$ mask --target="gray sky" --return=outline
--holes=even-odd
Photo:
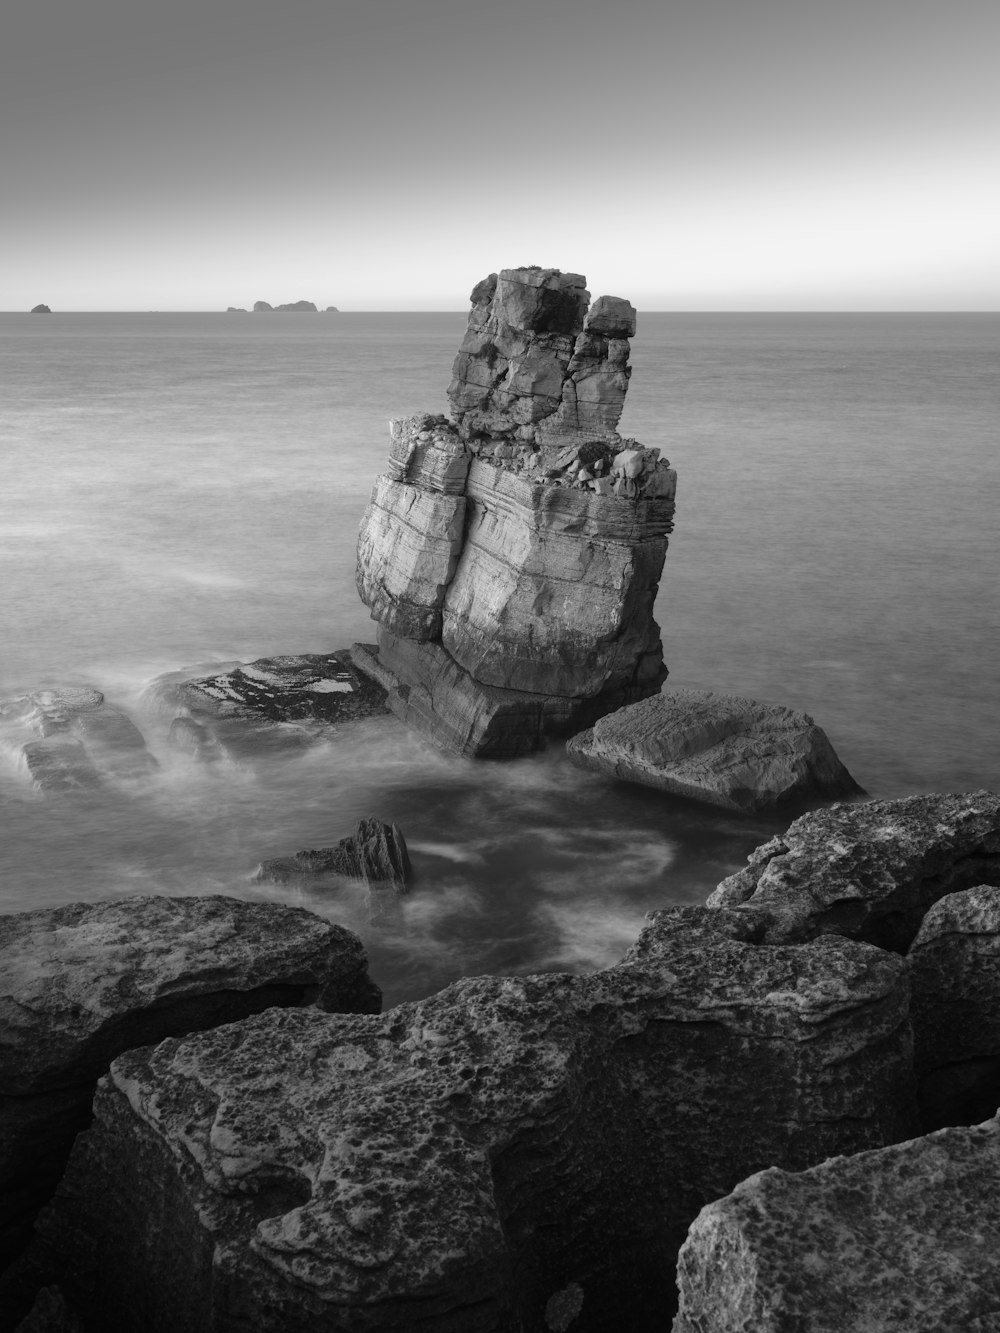
[[[682,0],[268,0],[6,0],[0,39],[0,179],[3,189],[0,309],[210,309],[303,299],[354,309],[461,309],[475,280],[496,268],[532,263],[584,272],[593,291],[625,295],[645,309],[1000,309],[1000,7],[992,0]]]

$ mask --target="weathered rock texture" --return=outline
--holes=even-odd
[[[368,977],[363,946],[354,935],[303,910],[218,896],[202,898],[132,897],[0,916],[0,1265],[24,1243],[35,1211],[52,1194],[76,1133],[88,1123],[95,1084],[117,1054],[129,1048],[233,1020],[275,1005],[316,1005],[325,1010],[377,1013],[380,995]]]
[[[929,1131],[947,1125],[976,1123],[993,1114],[1000,1103],[1000,887],[979,886],[944,897],[929,909],[907,956],[911,985],[911,1013],[914,1032],[916,1074],[923,1127]]]
[[[541,747],[547,735],[568,733],[614,708],[656,692],[665,677],[659,631],[651,615],[674,513],[675,474],[656,449],[643,448],[615,433],[628,382],[628,337],[634,332],[635,311],[621,298],[600,297],[588,311],[589,296],[581,276],[528,267],[492,275],[474,290],[468,331],[456,361],[450,390],[453,417],[423,415],[392,422],[389,468],[377,481],[359,534],[357,582],[360,596],[380,625],[375,661],[363,655],[354,659],[387,685],[391,709],[447,747],[463,753],[505,756]]]
[[[694,690],[672,690],[624,707],[605,717],[567,742],[567,754],[574,763],[612,776],[740,812],[768,810],[812,797],[832,797],[863,794],[837,757],[827,737],[808,715],[751,699]]]
[[[217,674],[193,678],[185,671],[158,678],[148,689],[153,698],[170,711],[181,710],[170,727],[171,742],[207,761],[225,756],[235,759],[309,745],[325,726],[387,713],[385,690],[353,665],[348,649],[328,654],[281,656],[232,665]]]
[[[743,1182],[729,1196],[707,1206],[694,1223],[679,1258],[680,1307],[672,1333],[861,1333],[994,1333],[1000,1326],[1000,1124],[996,1119],[974,1127],[953,1128],[881,1150],[836,1158],[797,1175],[771,1168]]]
[[[97,787],[108,781],[144,776],[156,769],[157,763],[146,747],[144,737],[124,712],[106,703],[103,693],[90,687],[70,686],[38,690],[0,702],[0,736],[17,754],[34,786],[46,792],[66,792]]]
[[[35,1258],[61,1285],[86,1324],[94,1312],[122,1333],[324,1330],[546,1330],[650,1330],[663,1328],[673,1303],[673,1257],[699,1208],[766,1164],[800,1169],[834,1154],[892,1142],[913,1133],[913,1096],[904,961],[866,945],[833,937],[794,949],[759,945],[753,913],[680,908],[658,913],[622,964],[601,974],[465,980],[426,1001],[376,1017],[335,1017],[305,1010],[272,1010],[229,1027],[121,1055],[99,1087],[92,1130],[80,1138],[56,1201],[43,1217]]]
[[[906,952],[931,906],[945,895],[981,884],[1000,885],[1000,796],[988,791],[960,794],[942,794],[841,805],[808,814],[794,821],[786,832],[753,851],[746,868],[722,882],[707,901],[709,907],[736,907],[744,903],[771,918],[764,938],[773,943],[793,943],[832,933],[865,940],[886,949]]]
[[[280,883],[333,875],[362,880],[367,888],[369,919],[373,925],[393,917],[398,898],[405,891],[412,869],[404,836],[398,826],[369,817],[360,821],[355,832],[332,846],[300,851],[291,856],[264,860],[253,877],[258,880]]]

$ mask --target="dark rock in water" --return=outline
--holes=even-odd
[[[275,308],[276,312],[306,312],[317,313],[317,306],[311,301],[301,300],[296,302],[280,304]]]
[[[170,739],[203,759],[225,754],[235,758],[308,745],[318,736],[317,724],[327,726],[388,713],[384,688],[356,668],[347,649],[328,654],[280,656],[232,666],[218,674],[194,678],[183,672],[161,677],[150,686],[150,693],[164,706],[186,710],[171,726]]]
[[[375,487],[358,536],[358,592],[379,624],[377,664],[391,676],[390,707],[449,750],[500,757],[540,748],[549,735],[566,735],[614,708],[657,692],[667,673],[652,609],[673,520],[676,474],[658,454],[616,434],[628,380],[628,338],[635,312],[622,298],[600,298],[588,314],[589,297],[582,276],[528,267],[494,274],[474,289],[468,330],[456,361],[449,393],[453,418],[423,414],[392,422],[389,467]]]
[[[570,739],[566,754],[578,766],[746,814],[775,808],[797,801],[864,794],[835,754],[826,735],[807,714],[754,700],[695,690],[671,690],[630,705],[600,719],[593,728]]]
[[[329,306],[325,308],[325,313],[339,313],[338,307],[334,306]]]
[[[30,313],[35,314],[52,314],[51,310],[46,304],[39,304],[31,309]]]
[[[751,913],[678,908],[659,913],[621,965],[594,975],[471,979],[379,1017],[332,1016],[304,1010],[272,1010],[231,1026],[121,1055],[99,1087],[93,1127],[79,1138],[58,1196],[40,1220],[35,1260],[88,1324],[134,1333],[252,1326],[256,1333],[356,1329],[467,1333],[527,1328],[665,1329],[674,1299],[672,1259],[699,1208],[766,1164],[800,1170],[832,1155],[896,1141],[914,1131],[904,960],[856,942],[832,938],[804,947],[763,946]]]
[[[106,703],[102,692],[88,687],[63,687],[37,691],[0,702],[0,733],[21,756],[34,785],[46,792],[63,792],[100,786],[108,779],[128,779],[145,776],[157,768],[156,760],[149,752],[140,731],[123,712]]]
[[[943,897],[929,909],[907,956],[911,987],[911,1017],[914,1033],[914,1059],[923,1129],[934,1130],[948,1125],[977,1123],[993,1114],[1000,1102],[1000,888],[982,885]]]
[[[229,306],[227,309],[226,313],[247,313],[246,308],[240,308]]]
[[[735,907],[743,903],[769,916],[766,938],[773,943],[791,943],[833,933],[859,939],[903,953],[909,948],[929,907],[945,895],[981,884],[1000,885],[1000,796],[988,791],[960,794],[940,794],[839,805],[798,818],[786,832],[753,851],[746,868],[723,881],[707,900],[709,907]]]
[[[254,303],[253,310],[255,312],[273,312],[273,308],[269,303],[262,301],[258,301]]]
[[[694,1222],[679,1257],[680,1308],[672,1333],[923,1333],[994,1333],[1000,1326],[1000,1126],[999,1117],[971,1128],[952,1128],[891,1147],[834,1159],[797,1174],[771,1168],[743,1182],[730,1195],[708,1205]]]
[[[380,995],[368,977],[363,946],[353,934],[301,909],[215,896],[202,898],[133,897],[0,916],[0,1221],[0,1267],[25,1243],[34,1214],[56,1187],[75,1134],[87,1125],[95,1085],[114,1057],[125,1049],[236,1020],[273,1006],[314,1005],[329,1011],[377,1013]]]
[[[264,861],[255,874],[254,879],[283,882],[304,876],[335,874],[370,882],[393,884],[401,888],[406,884],[412,870],[404,837],[397,825],[390,825],[371,817],[360,820],[355,832],[329,847],[300,851],[292,856]]]

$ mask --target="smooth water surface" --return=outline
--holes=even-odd
[[[349,725],[304,756],[205,769],[166,744],[167,723],[143,689],[157,674],[193,664],[340,648],[373,632],[354,589],[354,538],[374,478],[384,465],[389,416],[441,409],[465,314],[217,315],[53,315],[0,315],[0,625],[0,698],[57,683],[94,683],[138,721],[161,765],[150,781],[69,798],[35,794],[11,755],[0,756],[0,909],[12,910],[132,892],[228,893],[302,903],[363,933],[388,1003],[427,993],[465,973],[604,966],[619,957],[654,906],[699,900],[785,820],[741,820],[573,770],[558,751],[505,766],[446,758],[390,718]],[[805,709],[821,723],[854,776],[875,796],[1000,785],[997,442],[1000,317],[985,315],[641,315],[623,431],[661,449],[679,471],[677,522],[657,605],[672,683],[744,693]],[[397,922],[369,928],[363,893],[349,885],[278,889],[250,881],[258,860],[337,841],[365,814],[400,822],[419,876]]]

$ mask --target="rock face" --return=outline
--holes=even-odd
[[[911,1013],[914,1032],[915,1066],[923,1127],[929,1131],[948,1125],[977,1123],[993,1113],[1000,1104],[1000,888],[982,885],[943,897],[928,910],[907,957],[911,986]]]
[[[467,979],[424,1002],[400,1006],[379,1019],[276,1009],[231,1026],[121,1055],[97,1091],[94,1127],[79,1139],[57,1199],[42,1219],[35,1256],[47,1282],[57,1281],[86,1324],[155,1333],[252,1327],[258,1331],[422,1328],[431,1333],[532,1329],[663,1329],[673,1303],[672,1258],[699,1208],[766,1164],[800,1169],[830,1156],[908,1137],[914,1125],[904,961],[869,946],[835,937],[792,948],[761,946],[753,913],[677,908],[658,913],[623,963],[601,974]]]
[[[154,680],[148,692],[163,707],[178,713],[171,726],[171,742],[207,761],[225,756],[233,759],[308,745],[317,736],[317,725],[332,725],[387,713],[385,689],[355,667],[347,649],[328,654],[284,656],[231,665],[217,674],[192,678],[189,673],[176,673]]]
[[[635,310],[621,298],[599,298],[591,308],[583,277],[554,270],[518,269],[491,276],[473,290],[468,332],[456,360],[449,393],[453,419],[426,414],[392,422],[388,472],[377,480],[358,540],[358,590],[380,627],[375,659],[393,711],[453,751],[501,757],[539,748],[551,734],[564,734],[621,705],[657,692],[666,674],[652,609],[673,519],[676,476],[657,450],[643,448],[615,433],[628,382],[628,337],[634,330]],[[373,663],[363,656],[354,658],[367,670]]]
[[[267,860],[261,863],[254,876],[255,880],[285,883],[325,876],[342,876],[363,881],[367,888],[369,921],[373,924],[380,924],[394,916],[398,898],[405,890],[412,869],[404,836],[396,824],[389,825],[372,817],[360,821],[355,832],[332,846],[301,851],[291,856]]]
[[[275,307],[264,301],[255,302],[253,308],[254,312],[262,313],[271,312],[317,312],[317,306],[312,302],[303,300],[295,302],[280,304]]]
[[[46,304],[39,304],[31,309],[30,313],[35,314],[52,314],[51,310]]]
[[[253,308],[254,313],[260,313],[273,312],[274,307],[264,301],[255,301]]]
[[[32,783],[45,792],[64,792],[100,786],[107,780],[140,778],[158,767],[141,734],[125,713],[106,703],[103,693],[90,687],[68,686],[39,690],[0,702],[0,736],[17,752]]]
[[[745,1181],[726,1197],[706,1207],[694,1223],[679,1258],[680,1309],[672,1333],[786,1333],[801,1329],[814,1333],[994,1333],[1000,1322],[1000,1120],[972,1127],[952,1128],[909,1142],[847,1158],[839,1157],[796,1175],[771,1168]]]
[[[837,757],[825,733],[805,714],[750,699],[693,690],[672,690],[633,704],[600,719],[593,727],[567,742],[567,754],[574,763],[616,777],[743,813],[767,810],[811,797],[836,797],[863,793]]]
[[[122,1050],[237,1019],[273,1006],[316,1005],[325,1010],[377,1013],[380,995],[368,977],[364,950],[356,936],[301,909],[215,897],[199,898],[132,897],[0,916],[0,1252],[0,1267],[24,1242],[36,1209],[51,1195],[77,1132],[88,1124],[95,1083]]]
[[[793,822],[787,831],[753,851],[746,869],[724,880],[707,900],[709,908],[747,905],[769,916],[765,938],[773,943],[791,943],[834,932],[902,953],[908,949],[931,905],[946,895],[981,884],[1000,885],[1000,797],[988,790],[969,794],[944,794],[842,805],[811,813]]]

